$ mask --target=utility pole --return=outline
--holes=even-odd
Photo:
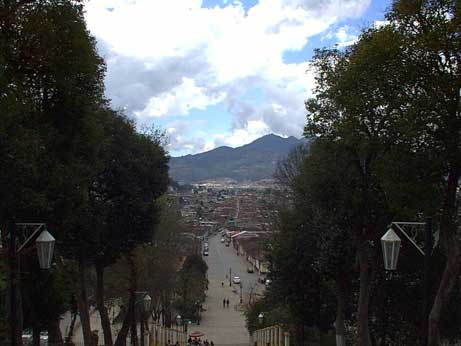
[[[231,266],[229,269],[229,285],[231,288],[232,284],[232,273],[231,275],[232,271]]]

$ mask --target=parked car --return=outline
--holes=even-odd
[[[227,247],[231,246],[230,245],[230,242],[226,242],[225,245]]]
[[[266,278],[264,277],[259,277],[257,281],[260,283],[264,284],[266,280]]]
[[[239,276],[234,276],[232,280],[234,284],[240,284],[241,282],[241,280]]]
[[[203,252],[203,256],[208,256],[209,254],[208,250],[204,250]]]
[[[225,238],[222,237],[220,241],[222,242],[220,243],[224,243],[225,242]]]
[[[268,286],[271,284],[271,280],[270,279],[266,279],[265,281],[265,285]]]
[[[248,273],[254,273],[254,271],[253,267],[248,267],[247,270]]]

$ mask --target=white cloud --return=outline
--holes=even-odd
[[[299,136],[304,122],[304,99],[310,95],[314,82],[311,74],[306,75],[307,63],[287,64],[282,61],[285,52],[303,49],[310,37],[328,30],[342,18],[361,16],[368,6],[371,0],[261,0],[246,11],[241,1],[223,1],[221,7],[201,8],[202,0],[89,0],[86,5],[86,17],[90,31],[96,36],[100,50],[107,62],[108,70],[106,83],[108,96],[115,107],[126,107],[127,111],[144,121],[151,117],[165,117],[175,115],[188,115],[192,109],[203,109],[221,102],[228,107],[234,118],[232,131],[225,143],[243,143],[257,133],[268,132]],[[348,27],[342,27],[334,34],[340,45],[347,44],[356,38]],[[256,87],[263,98],[254,103],[247,99]],[[184,133],[175,139],[189,148],[192,144],[186,142]],[[210,145],[210,139],[206,138],[196,145]],[[258,122],[265,124],[264,131],[258,130]]]
[[[232,147],[236,147],[244,145],[249,143],[260,137],[265,135],[271,133],[271,128],[261,120],[250,120],[245,128],[235,129],[230,135],[226,134],[218,134],[214,136],[214,147],[220,146],[224,145]],[[211,147],[210,143],[208,143],[208,147]]]
[[[208,106],[221,102],[225,98],[226,94],[224,92],[214,93],[207,95],[210,90],[208,90],[204,87],[200,87],[196,85],[194,80],[189,78],[183,77],[180,85],[168,91],[152,97],[142,112],[135,112],[135,115],[139,117],[159,117],[167,115],[187,115],[190,109],[194,108],[203,110]]]
[[[386,20],[377,20],[375,21],[374,22],[374,27],[377,29],[379,29],[385,26],[390,24],[390,22]]]
[[[358,36],[350,27],[346,25],[341,27],[336,31],[335,36],[338,41],[337,43],[339,48],[340,47],[345,47],[353,44],[358,40]]]

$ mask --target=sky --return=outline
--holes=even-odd
[[[235,147],[249,143],[262,136],[271,133],[286,137],[290,136],[301,137],[306,116],[304,101],[313,96],[314,76],[310,63],[316,48],[337,46],[341,48],[354,43],[363,29],[381,23],[391,0],[87,0],[85,14],[88,28],[97,41],[98,52],[107,63],[106,94],[114,108],[122,110],[131,118],[135,119],[139,128],[153,127],[161,129],[167,136],[167,150],[172,157],[202,152],[224,145]]]

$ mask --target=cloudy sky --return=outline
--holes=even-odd
[[[86,7],[86,16],[89,29],[97,39],[99,52],[107,62],[106,93],[115,108],[124,109],[126,114],[135,118],[140,127],[153,125],[167,132],[169,139],[168,150],[172,156],[202,152],[221,145],[240,146],[269,133],[301,137],[305,119],[304,100],[310,96],[314,83],[309,63],[315,48],[338,46],[343,47],[354,42],[362,29],[382,20],[391,0],[148,0],[88,0]]]

